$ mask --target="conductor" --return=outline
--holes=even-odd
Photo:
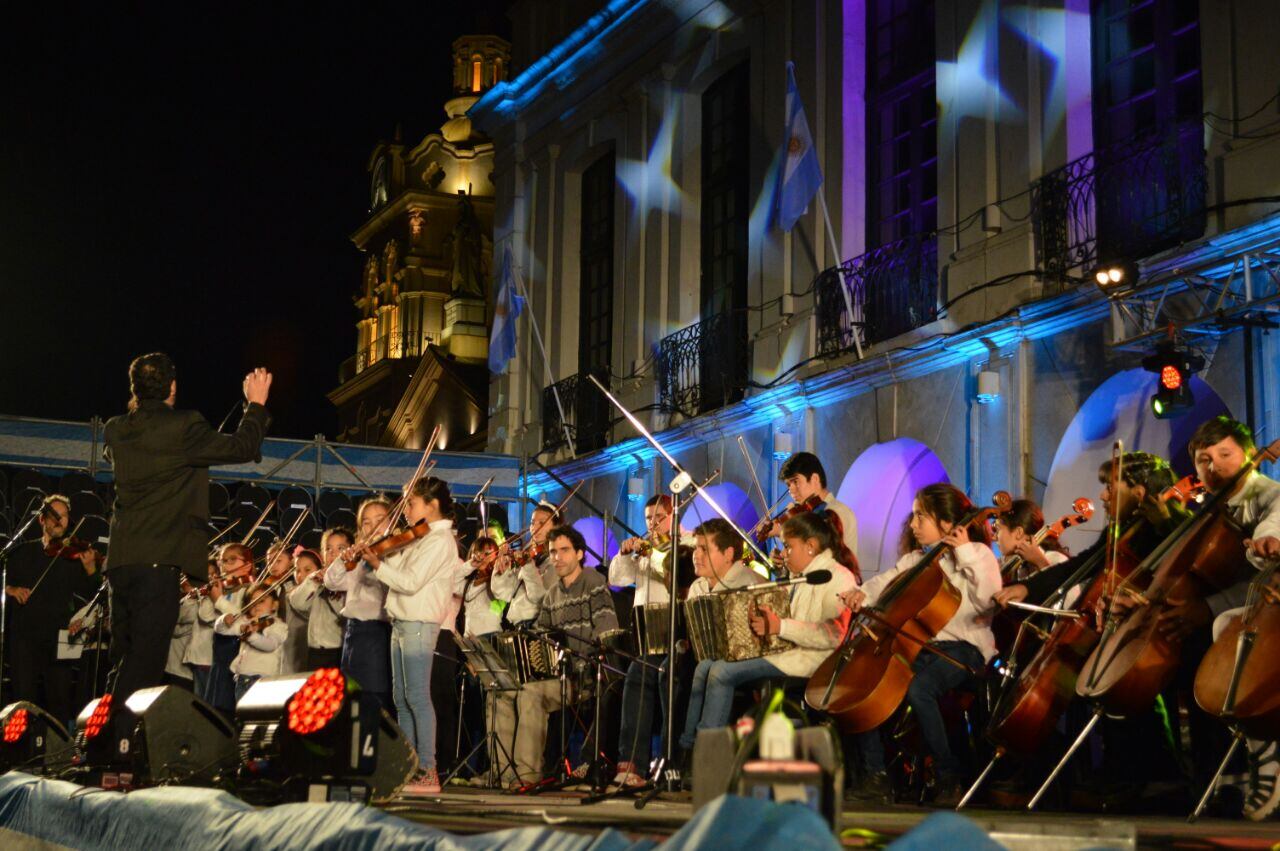
[[[112,672],[108,690],[120,706],[134,691],[161,684],[180,604],[179,577],[183,573],[202,585],[207,578],[207,540],[209,536],[208,466],[261,460],[260,450],[270,419],[265,406],[273,376],[262,367],[244,376],[244,414],[234,435],[215,431],[199,412],[174,410],[177,388],[175,365],[165,353],[150,353],[134,359],[129,368],[131,396],[128,413],[110,419],[105,426],[105,456],[113,464],[116,489],[106,576],[110,586]]]

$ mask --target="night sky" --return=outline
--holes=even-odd
[[[367,161],[373,146],[402,126],[405,143],[414,144],[444,121],[443,103],[451,94],[450,44],[458,35],[489,31],[510,38],[505,1],[471,0],[461,4],[406,2],[391,8],[354,3],[146,4],[155,12],[115,12],[115,4],[42,4],[41,10],[7,8],[0,46],[4,76],[0,125],[0,358],[0,414],[80,420],[120,414],[128,397],[127,364],[134,355],[167,350],[179,365],[179,407],[199,409],[216,425],[239,396],[242,375],[261,364],[274,371],[272,436],[308,438],[334,432],[336,417],[324,394],[336,386],[337,366],[354,352],[354,306],[362,260],[348,236],[362,223],[368,207]]]

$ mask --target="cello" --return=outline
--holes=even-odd
[[[1137,579],[1150,575],[1150,584],[1144,594],[1135,595],[1142,604],[1120,619],[1111,611],[1101,640],[1086,663],[1085,674],[1077,683],[1077,694],[1097,702],[1104,710],[1125,716],[1144,710],[1173,678],[1181,657],[1181,643],[1167,638],[1158,630],[1158,616],[1172,606],[1222,590],[1233,584],[1244,552],[1244,537],[1227,512],[1228,501],[1242,481],[1264,461],[1280,457],[1280,441],[1276,441],[1249,460],[1226,485],[1209,496],[1198,513],[1185,519],[1116,590],[1130,589]]]
[[[858,733],[876,729],[900,707],[913,675],[912,666],[919,653],[952,618],[962,604],[961,592],[949,581],[939,562],[952,548],[941,541],[926,551],[916,564],[901,573],[881,593],[874,607],[866,607],[851,617],[840,647],[822,662],[806,684],[805,701],[810,706],[831,715],[843,733]],[[955,525],[967,527],[988,522],[995,514],[1009,509],[1008,495],[1001,492],[1005,500],[993,507],[972,508]],[[935,648],[927,648],[954,664],[965,666]]]

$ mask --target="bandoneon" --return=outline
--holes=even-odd
[[[636,649],[639,655],[667,654],[670,647],[669,639],[670,631],[670,610],[668,604],[647,604],[640,606],[635,606],[633,610],[633,625]]]
[[[556,674],[556,649],[551,643],[537,637],[518,632],[503,632],[487,637],[492,639],[493,645],[500,660],[520,684],[554,678]]]
[[[749,618],[759,606],[766,605],[781,618],[790,617],[790,604],[789,589],[783,586],[752,591],[735,590],[696,597],[684,603],[687,628],[698,661],[706,659],[729,661],[737,661],[771,655],[793,648],[794,644],[774,634],[762,639],[752,631]]]

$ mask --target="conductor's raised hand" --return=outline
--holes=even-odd
[[[272,375],[266,368],[260,367],[245,375],[243,386],[243,393],[247,402],[265,405],[267,401],[272,380]]]

